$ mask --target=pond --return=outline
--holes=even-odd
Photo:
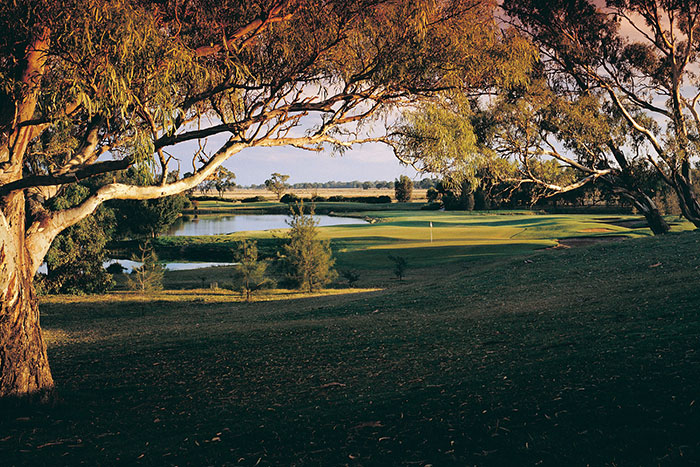
[[[220,235],[244,231],[253,231],[289,228],[287,222],[291,217],[280,214],[225,214],[223,215],[199,215],[198,217],[184,216],[176,220],[165,234],[171,236],[197,236]],[[367,222],[360,218],[339,217],[324,215],[313,216],[319,221],[319,226],[345,225],[353,224],[363,224]]]
[[[197,217],[183,216],[176,221],[164,235],[177,236],[203,236],[227,234],[237,232],[289,228],[287,221],[291,218],[287,215],[275,214],[266,215],[262,214],[255,215],[251,214],[215,214],[213,215],[201,215]],[[234,263],[214,262],[167,262],[163,265],[169,270],[187,270],[218,266],[232,265]],[[324,215],[313,216],[319,221],[319,226],[347,225],[352,224],[363,224],[367,222],[360,218],[339,217]],[[127,260],[116,260],[112,259],[104,263],[105,267],[114,262],[118,262],[125,267],[127,273],[132,271],[134,266],[140,266],[140,263]],[[46,264],[42,264],[39,269],[40,273],[47,274]]]
[[[168,270],[173,271],[178,271],[191,270],[219,266],[230,266],[238,263],[224,262],[162,262],[163,266]],[[135,261],[122,259],[111,259],[102,263],[106,269],[111,263],[118,263],[125,268],[124,273],[131,273],[134,267],[139,267],[143,263]],[[43,274],[47,274],[47,267],[45,262],[39,267],[38,272]]]

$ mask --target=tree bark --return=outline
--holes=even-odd
[[[613,191],[618,193],[623,197],[629,200],[645,218],[649,227],[655,235],[667,234],[670,230],[670,227],[663,217],[658,207],[652,198],[639,190],[633,191],[617,188],[619,189]]]
[[[650,228],[655,235],[667,234],[670,230],[670,226],[666,222],[655,203],[652,199],[645,195],[643,200],[636,200],[636,204],[641,213],[643,214]]]
[[[24,228],[24,196],[20,193],[6,199],[5,209],[0,214],[0,398],[8,396],[39,396],[44,398],[53,393],[54,384],[47,358],[46,347],[42,335],[39,318],[38,301],[32,281],[34,272],[26,244]]]
[[[689,177],[684,176],[678,172],[674,172],[672,179],[673,181],[673,187],[677,195],[682,213],[685,218],[693,224],[696,228],[700,228],[700,205]]]

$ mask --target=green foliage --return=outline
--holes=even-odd
[[[234,278],[236,282],[234,287],[245,296],[246,301],[251,301],[253,294],[260,289],[267,288],[274,286],[274,281],[266,276],[267,268],[267,263],[258,259],[258,251],[256,242],[243,240],[239,245],[238,250],[234,256],[235,259],[239,264],[235,272]]]
[[[126,269],[124,266],[123,266],[118,262],[113,262],[107,266],[106,271],[110,274],[114,275],[123,274]]]
[[[393,262],[393,271],[398,280],[402,281],[405,274],[408,265],[406,258],[402,256],[394,255],[389,255],[388,257],[391,262]]]
[[[199,185],[199,189],[204,192],[207,192],[214,188],[219,193],[219,197],[223,197],[224,193],[231,188],[236,186],[235,180],[236,176],[233,172],[223,167],[219,167],[209,178]]]
[[[477,170],[487,164],[488,155],[478,144],[474,128],[471,121],[471,112],[468,105],[452,107],[446,104],[431,103],[422,105],[418,110],[406,113],[394,131],[395,149],[400,159],[411,163],[423,172],[440,174],[444,177],[459,183],[465,179],[473,184],[477,184]]]
[[[299,289],[312,292],[335,279],[338,275],[333,268],[335,261],[332,257],[329,240],[318,240],[317,225],[318,221],[314,219],[314,209],[312,205],[309,214],[305,214],[303,202],[291,207],[291,218],[288,222],[290,229],[287,235],[287,243],[283,247],[283,259],[287,272],[287,276]]]
[[[42,280],[41,291],[48,293],[80,294],[89,293],[102,293],[113,285],[111,275],[103,268],[103,263],[106,259],[105,254],[105,246],[109,238],[109,230],[114,221],[110,211],[101,207],[97,212],[65,230],[55,238],[46,256],[47,274]],[[63,209],[74,206],[83,200],[89,193],[89,189],[81,185],[70,185],[60,196],[53,199],[52,206],[56,209]]]
[[[289,204],[293,203],[297,203],[301,201],[301,199],[298,195],[291,193],[286,193],[288,194],[284,194],[280,199],[280,202]]]
[[[254,203],[263,202],[267,201],[265,197],[264,196],[256,195],[258,196],[249,197],[241,199],[242,204],[243,203]]]
[[[426,194],[427,201],[431,203],[437,201],[440,195],[438,191],[433,187],[431,187],[427,189]]]
[[[117,200],[109,203],[114,209],[117,223],[119,227],[119,236],[129,236],[135,238],[141,238],[146,237],[155,238],[169,227],[179,216],[182,211],[191,205],[189,199],[183,194],[148,200]]]
[[[277,196],[277,200],[280,201],[281,196],[286,190],[289,187],[286,183],[290,176],[277,173],[272,173],[270,179],[265,180],[264,184],[269,191],[273,192]]]
[[[395,197],[399,202],[407,202],[411,200],[413,189],[413,182],[408,176],[402,175],[399,179],[394,181]]]
[[[141,262],[142,266],[134,267],[132,272],[127,279],[127,285],[130,290],[134,290],[143,293],[151,293],[163,289],[163,279],[165,270],[164,266],[160,263],[154,250],[147,244],[140,245],[140,255],[132,254],[132,261]]]

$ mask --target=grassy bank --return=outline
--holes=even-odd
[[[383,290],[298,298],[277,291],[263,301],[246,305],[226,292],[203,290],[156,296],[151,302],[125,293],[107,297],[47,298],[41,305],[51,361],[63,400],[56,408],[4,411],[0,426],[0,454],[5,464],[79,463],[277,465],[528,465],[677,465],[700,460],[700,419],[697,383],[700,379],[699,257],[700,233],[690,232],[659,238],[644,237],[578,248],[533,251],[450,261],[438,267],[415,270],[401,283],[377,269]],[[546,238],[549,225],[530,224],[525,231],[515,218],[500,226],[527,240]],[[394,240],[410,245],[416,238]],[[395,222],[413,223],[409,215]]]

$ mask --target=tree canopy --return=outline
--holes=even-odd
[[[114,199],[151,199],[180,193],[205,181],[228,159],[246,148],[291,146],[314,150],[329,147],[340,150],[352,144],[377,140],[376,125],[367,124],[393,108],[454,88],[481,89],[522,78],[522,60],[492,19],[496,1],[295,0],[215,1],[207,0],[19,0],[0,3],[0,221],[1,361],[0,395],[31,393],[53,387],[37,317],[32,279],[56,235],[88,216],[103,202]],[[80,204],[57,210],[48,209],[48,203],[69,185],[107,173]],[[143,177],[143,183],[128,183],[109,176],[134,166]],[[227,135],[220,147],[210,147],[213,135]]]
[[[603,4],[589,0],[560,0],[554,1],[528,0],[506,0],[503,7],[513,20],[513,24],[538,45],[550,78],[555,80],[559,91],[584,93],[601,100],[606,108],[624,123],[628,132],[634,134],[638,141],[636,145],[626,145],[615,149],[610,167],[626,176],[630,174],[629,165],[642,162],[675,191],[683,216],[700,228],[700,208],[692,179],[692,160],[698,153],[698,138],[700,127],[697,106],[700,95],[696,73],[699,58],[697,54],[700,10],[694,2],[670,2],[658,0],[609,0]],[[641,154],[643,160],[631,161],[626,152]]]

